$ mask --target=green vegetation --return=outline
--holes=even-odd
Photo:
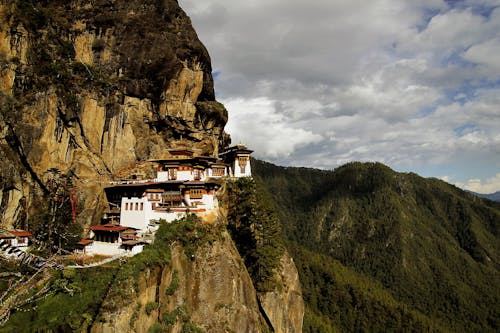
[[[242,178],[227,184],[228,199],[229,205],[228,220],[229,224],[228,228],[251,276],[255,286],[258,291],[266,291],[273,290],[276,286],[274,279],[275,273],[280,263],[280,259],[284,249],[281,237],[280,223],[272,207],[268,203],[264,190],[260,190],[252,178]]]
[[[304,332],[346,332],[350,331],[383,332],[390,330],[410,332],[422,332],[447,331],[440,324],[417,311],[413,310],[403,303],[396,301],[392,295],[377,281],[344,266],[339,262],[327,256],[312,252],[300,247],[290,246],[291,252],[297,265],[300,274],[306,306],[304,322]],[[330,316],[325,316],[326,312]]]
[[[444,182],[434,179],[424,179],[414,174],[397,173],[379,163],[351,163],[332,171],[326,171],[301,168],[284,168],[260,161],[253,161],[253,171],[256,178],[266,189],[279,214],[285,240],[294,257],[304,290],[307,309],[305,332],[323,332],[325,327],[342,331],[406,331],[405,323],[410,323],[415,330],[437,330],[494,332],[500,329],[500,273],[500,243],[499,238],[500,204],[478,198]]]
[[[154,323],[148,330],[148,333],[160,333],[164,331],[162,325],[158,323]]]
[[[159,305],[157,302],[148,302],[145,307],[145,310],[148,315],[150,315],[153,311],[158,309]]]
[[[189,322],[184,324],[182,328],[181,333],[205,333],[205,330],[192,323]]]
[[[117,265],[111,265],[90,270],[82,270],[75,274],[64,272],[55,272],[50,283],[51,287],[51,291],[48,296],[37,303],[21,310],[28,310],[27,312],[21,311],[14,312],[7,323],[0,330],[3,332],[32,332],[39,331],[42,327],[46,331],[74,331],[80,329],[86,330],[100,310],[100,306],[118,269]]]
[[[84,269],[80,270],[70,269],[52,272],[52,277],[47,283],[50,287],[50,291],[46,297],[11,314],[9,321],[0,330],[2,332],[30,332],[37,331],[43,327],[44,331],[86,331],[96,318],[101,309],[111,311],[128,302],[135,297],[136,284],[140,273],[146,269],[155,269],[161,267],[169,266],[171,261],[170,244],[174,241],[194,249],[211,236],[201,237],[209,233],[195,215],[189,215],[183,219],[169,223],[162,223],[157,233],[153,244],[144,248],[143,252],[129,259],[123,264],[117,261],[92,269]],[[184,322],[189,322],[189,312],[185,306],[179,308],[175,314]],[[145,309],[149,315],[155,309],[159,308],[159,304],[155,302],[147,303]],[[173,290],[175,285],[179,283],[178,273],[174,273],[174,277],[171,285]],[[5,266],[5,270],[10,270],[14,272],[20,268]],[[7,285],[0,280],[0,286],[5,289]]]
[[[166,290],[166,295],[170,296],[173,295],[178,288],[179,284],[179,275],[177,270],[174,270],[171,282]]]

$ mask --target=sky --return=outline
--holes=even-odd
[[[255,157],[280,165],[332,169],[351,161],[379,161],[398,171],[415,172],[425,177],[436,177],[463,188],[482,193],[500,191],[500,0],[465,0],[459,1],[415,0],[246,0],[178,0],[181,6],[191,18],[199,37],[210,52],[217,99],[225,105],[229,113],[229,121],[226,128],[234,143],[244,143],[255,151]]]

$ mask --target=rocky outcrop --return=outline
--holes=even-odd
[[[302,295],[302,291],[297,270],[293,260],[287,252],[282,257],[279,271],[277,273],[277,284],[279,287],[272,291],[263,293],[258,293],[258,298],[263,309],[273,328],[276,333],[297,333],[302,332],[302,328],[304,313],[304,303]]]
[[[91,329],[92,332],[147,332],[150,327],[156,323],[163,323],[163,327],[168,327],[169,332],[181,332],[183,325],[190,322],[207,332],[263,332],[267,326],[260,312],[255,290],[250,277],[240,256],[230,236],[225,230],[217,240],[205,243],[188,259],[182,246],[173,244],[172,249],[172,264],[168,267],[142,271],[138,282],[136,302],[124,302],[113,311],[103,310]],[[154,304],[154,309],[147,309],[148,305]],[[109,308],[108,304],[104,304],[103,309]],[[115,302],[109,298],[106,302]]]
[[[171,265],[142,271],[137,282],[131,279],[128,285],[116,285],[104,302],[99,315],[90,332],[146,332],[154,325],[159,325],[162,329],[171,333],[181,332],[183,326],[187,323],[193,324],[207,332],[264,332],[301,333],[304,309],[301,289],[296,268],[291,257],[286,253],[281,260],[281,268],[277,275],[279,286],[276,290],[265,293],[257,293],[243,261],[227,231],[221,231],[217,240],[206,241],[188,258],[185,247],[173,243]]]
[[[81,206],[86,209],[85,215],[79,212],[79,221],[87,225],[98,217],[103,208],[100,202],[103,185],[118,173],[133,167],[138,162],[161,157],[166,148],[185,145],[209,155],[217,154],[219,145],[226,136],[223,131],[227,118],[227,113],[223,106],[215,101],[209,54],[197,37],[188,18],[175,0],[159,1],[119,0],[92,2],[75,0],[71,1],[54,0],[34,1],[3,0],[0,4],[0,123],[2,130],[0,137],[2,204],[0,211],[2,224],[7,227],[14,225],[25,228],[30,215],[34,214],[35,198],[43,195],[47,169],[56,168],[67,174],[72,174]]]

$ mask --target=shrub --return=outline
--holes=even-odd
[[[179,280],[178,271],[176,270],[174,270],[172,280],[167,289],[166,292],[167,295],[173,295],[174,293],[178,288],[179,284]]]
[[[148,302],[146,305],[145,309],[147,314],[150,315],[152,311],[156,310],[159,306],[160,305],[156,302]]]
[[[148,329],[148,333],[159,333],[163,332],[163,326],[161,324],[157,323],[155,323]]]

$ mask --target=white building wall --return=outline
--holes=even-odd
[[[152,213],[148,216],[152,217],[147,221],[149,225],[149,223],[150,219],[156,220],[163,219],[167,221],[167,222],[171,222],[177,219],[179,219],[186,216],[186,212],[177,212],[157,211],[152,211]]]
[[[167,171],[158,171],[156,181],[161,182],[170,180],[169,179],[169,172]]]
[[[186,181],[193,181],[194,179],[194,171],[185,170],[181,171],[178,170],[177,173],[177,180]]]
[[[201,200],[203,203],[205,209],[210,210],[216,208],[216,200],[214,197],[214,195],[204,194]]]
[[[142,252],[144,247],[145,246],[141,244],[139,245],[140,244],[133,246],[130,252],[134,255],[135,255]]]
[[[109,255],[116,255],[120,254],[125,253],[125,250],[120,248],[121,242],[119,243],[110,243],[98,241],[94,241],[93,246],[92,253],[94,254]]]
[[[234,164],[233,176],[236,177],[250,177],[251,175],[251,167],[250,160],[248,160],[243,173],[242,174],[238,158],[236,157]]]
[[[135,228],[144,231],[146,230],[149,222],[149,220],[146,220],[146,214],[147,204],[151,205],[144,196],[144,198],[130,197],[132,198],[123,197],[121,203],[120,221],[120,225]],[[141,211],[141,202],[143,206]],[[128,203],[128,209],[125,209],[127,206]],[[137,203],[137,209],[135,208]]]
[[[172,180],[188,181],[192,181],[195,180],[194,174],[194,170],[183,170],[181,171],[177,170],[175,179],[171,179],[170,174],[168,171],[158,171],[157,174],[156,181],[160,182]],[[204,172],[202,170],[201,175],[201,179],[202,181],[205,177]]]

